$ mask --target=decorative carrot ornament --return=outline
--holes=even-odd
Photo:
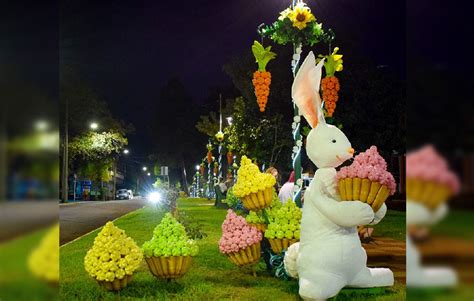
[[[227,157],[227,162],[229,166],[231,166],[233,162],[233,151],[232,153],[233,148],[229,145],[228,147],[228,151],[226,155]]]
[[[342,59],[343,55],[336,53],[340,49],[337,47],[335,47],[331,55],[325,56],[326,60],[324,64],[325,69],[326,73],[326,77],[321,81],[322,95],[324,102],[326,117],[332,117],[334,113],[338,99],[339,98],[338,93],[340,89],[339,79],[334,75],[335,73],[343,70],[343,61]]]
[[[251,48],[254,56],[258,65],[258,70],[254,72],[252,82],[255,88],[255,94],[257,98],[257,102],[259,106],[260,111],[264,113],[267,102],[270,90],[271,78],[271,73],[265,70],[267,63],[276,57],[276,53],[271,51],[271,45],[265,48],[258,41],[254,41],[254,43]]]
[[[207,156],[207,160],[208,164],[212,164],[211,163],[213,159],[212,152],[212,148],[213,150],[212,144],[208,143],[210,144],[207,144],[207,150],[208,148]]]

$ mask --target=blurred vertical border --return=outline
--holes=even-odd
[[[57,300],[57,286],[54,280],[44,278],[47,273],[55,275],[58,262],[45,262],[41,254],[59,254],[59,237],[49,229],[58,222],[59,136],[58,113],[59,61],[59,1],[20,1],[3,1],[0,10],[0,19],[2,23],[0,33],[0,300]],[[38,273],[31,267],[40,264],[44,267],[44,273]]]
[[[460,194],[449,201],[450,210],[447,216],[430,230],[430,238],[418,247],[423,257],[423,263],[427,265],[448,265],[455,269],[459,278],[459,286],[452,290],[434,289],[418,290],[410,289],[406,292],[408,300],[474,300],[474,139],[473,60],[472,52],[473,20],[469,1],[417,0],[419,1],[407,1],[407,118],[407,146],[408,152],[426,144],[432,144],[448,161],[451,167],[460,177],[462,185]]]

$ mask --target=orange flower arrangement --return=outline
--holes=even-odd
[[[252,81],[254,85],[255,89],[255,94],[257,98],[257,102],[260,110],[260,112],[264,112],[265,110],[266,105],[268,101],[268,97],[270,92],[271,76],[270,72],[266,71],[255,71],[253,75],[253,79]]]
[[[255,40],[252,47],[252,51],[258,64],[258,70],[253,73],[253,78],[252,82],[254,86],[255,90],[255,94],[257,98],[257,101],[260,111],[264,113],[270,91],[271,77],[271,73],[265,70],[266,66],[270,60],[276,57],[275,53],[271,51],[271,46],[264,48],[263,45],[256,41]]]
[[[227,161],[229,166],[232,165],[233,161],[233,154],[231,150],[229,150],[226,155],[227,157]]]
[[[343,70],[343,64],[342,55],[337,53],[339,49],[338,47],[335,47],[331,55],[325,56],[326,61],[324,65],[326,73],[326,77],[321,81],[322,95],[326,112],[326,117],[332,117],[334,113],[336,107],[336,103],[339,98],[338,93],[340,89],[339,79],[334,75],[335,73]]]
[[[340,89],[340,86],[338,78],[334,76],[329,76],[322,79],[322,97],[325,102],[324,104],[327,112],[327,117],[332,117],[336,107],[336,102],[337,102],[339,98],[338,93]]]

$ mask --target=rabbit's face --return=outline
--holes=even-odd
[[[307,139],[306,148],[307,154],[311,161],[319,168],[334,168],[340,165],[348,159],[352,158],[354,151],[348,139],[340,129],[332,125],[328,125],[324,123],[319,123],[316,127],[309,132]]]

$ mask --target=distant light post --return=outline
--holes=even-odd
[[[43,120],[39,120],[34,124],[34,128],[38,131],[43,132],[49,128],[49,125],[47,121]]]
[[[196,170],[196,182],[195,193],[195,197],[199,197],[200,187],[200,176],[199,178],[200,174],[199,172],[200,168],[200,165],[197,165],[195,166]]]
[[[94,130],[98,129],[98,123],[94,122],[93,121],[90,125],[90,127],[93,131]]]
[[[147,171],[147,167],[144,166],[142,169],[143,171]]]
[[[151,176],[151,173],[149,172],[148,171],[147,176]]]
[[[129,150],[128,149],[124,149],[123,153],[125,154],[129,154]]]

